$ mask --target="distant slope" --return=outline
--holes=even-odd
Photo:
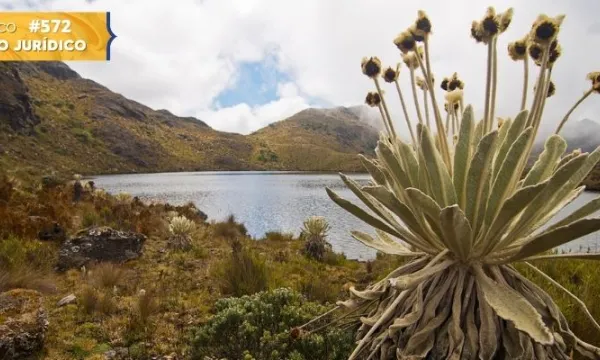
[[[337,108],[333,109],[306,109],[284,120],[271,124],[249,136],[259,145],[258,155],[269,160],[276,160],[282,168],[300,168],[310,170],[351,170],[362,171],[362,167],[356,155],[360,153],[370,156],[374,156],[374,150],[377,144],[378,134],[376,129],[362,121],[358,115],[346,108]]]
[[[279,132],[274,143],[270,141],[265,142],[260,134],[249,136],[216,131],[198,119],[178,117],[165,110],[155,110],[124,97],[95,82],[81,77],[65,64],[52,62],[28,63],[2,62],[0,68],[0,169],[11,169],[27,167],[29,171],[37,173],[55,170],[62,173],[78,172],[83,174],[207,170],[358,170],[356,153],[373,151],[375,135],[374,130],[355,121],[356,115],[330,116],[317,110],[312,117],[301,116],[307,128],[298,133],[294,131]],[[290,126],[284,121],[275,127],[282,129],[294,129],[296,121],[290,118]],[[268,134],[271,128],[267,128],[261,134]]]

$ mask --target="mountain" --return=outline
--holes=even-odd
[[[2,62],[0,68],[0,168],[11,169],[26,167],[29,171],[38,173],[54,170],[63,173],[99,174],[104,173],[211,170],[324,170],[347,171],[361,170],[356,154],[360,152],[372,154],[378,132],[360,119],[364,118],[358,109],[307,110],[247,136],[214,130],[201,120],[191,117],[179,117],[166,110],[155,110],[118,94],[91,80],[83,78],[64,63],[56,62],[20,63]]]
[[[356,155],[358,153],[374,156],[374,150],[377,144],[378,136],[377,130],[364,121],[350,109],[337,107],[333,109],[306,109],[284,120],[272,124],[251,134],[250,138],[254,139],[262,147],[258,150],[268,160],[275,159],[288,168],[299,168],[311,170],[342,170],[341,164],[350,169],[360,171],[362,167]]]

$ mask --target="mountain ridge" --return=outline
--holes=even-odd
[[[215,130],[202,120],[188,116],[178,116],[166,109],[156,110],[113,91],[97,82],[82,77],[65,64],[60,62],[18,63],[0,63],[0,83],[4,84],[0,91],[0,168],[11,169],[26,167],[31,172],[79,173],[89,175],[120,173],[219,170],[276,170],[365,172],[356,154],[373,155],[382,126],[377,112],[364,105],[327,108],[309,108],[246,135]],[[569,144],[568,152],[578,147],[587,152],[593,151],[600,143],[595,134],[600,133],[600,124],[590,119],[568,123],[561,134]],[[543,151],[543,143],[538,142],[533,154]],[[600,168],[590,176],[600,182]]]
[[[156,110],[119,94],[92,80],[83,78],[64,63],[55,62],[22,63],[14,62],[0,63],[0,82],[4,85],[0,92],[0,168],[11,169],[26,167],[31,172],[48,172],[94,174],[176,171],[231,170],[362,171],[357,153],[372,153],[378,135],[375,129],[358,121],[360,117],[351,110],[338,112],[334,117],[329,110],[314,110],[312,117],[327,117],[327,121],[298,116],[282,120],[283,126],[268,126],[259,130],[258,134],[243,135],[215,130],[201,120],[186,116],[178,116],[165,109]],[[326,121],[332,122],[323,126],[311,126]],[[293,131],[301,131],[301,137]]]

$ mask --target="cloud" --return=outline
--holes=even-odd
[[[175,114],[202,118],[215,128],[245,133],[287,116],[293,111],[317,104],[353,106],[362,103],[366,92],[373,89],[373,83],[360,73],[359,64],[363,56],[378,55],[385,64],[394,65],[399,59],[399,54],[391,40],[412,22],[418,9],[424,8],[433,20],[432,64],[437,80],[456,71],[466,83],[465,94],[467,103],[472,103],[478,115],[482,113],[485,88],[486,48],[469,38],[470,22],[483,16],[486,5],[469,0],[455,0],[450,4],[443,0],[430,0],[421,2],[340,0],[227,0],[178,0],[176,5],[156,0],[98,0],[91,3],[72,0],[27,1],[42,10],[111,11],[114,31],[119,37],[112,43],[113,59],[110,63],[69,63],[74,69],[120,93],[155,108],[168,108]],[[593,0],[563,2],[499,0],[493,4],[500,11],[512,5],[516,10],[510,29],[498,41],[499,60],[498,115],[514,117],[519,107],[522,83],[522,64],[511,62],[506,55],[506,43],[522,37],[540,12],[552,15],[563,13],[567,15],[559,36],[565,52],[552,74],[558,90],[548,103],[543,127],[552,128],[589,85],[584,78],[588,71],[597,70],[600,53],[600,33],[593,31],[600,8],[600,2]],[[248,63],[260,64],[278,74],[267,85],[256,83],[256,93],[270,87],[272,96],[259,101],[239,99],[224,106],[219,96],[237,89]],[[600,100],[591,98],[572,117],[600,119]],[[402,132],[403,120],[394,87],[384,86],[391,110]],[[408,103],[413,104],[408,71],[403,67],[400,80]],[[14,9],[26,9],[25,1],[0,1],[0,5],[12,5]],[[537,69],[532,65],[528,88],[533,89]],[[438,87],[437,97],[440,101],[444,95]]]

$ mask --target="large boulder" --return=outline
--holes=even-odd
[[[131,232],[118,231],[108,227],[93,227],[81,231],[73,238],[64,242],[60,249],[57,267],[58,271],[64,271],[71,268],[79,268],[89,263],[106,261],[111,262],[120,263],[141,257],[143,245],[146,239],[145,235],[139,233]]]
[[[32,290],[16,289],[0,294],[0,359],[22,359],[32,355],[42,349],[48,324],[47,314],[42,305],[42,296],[39,292]]]

